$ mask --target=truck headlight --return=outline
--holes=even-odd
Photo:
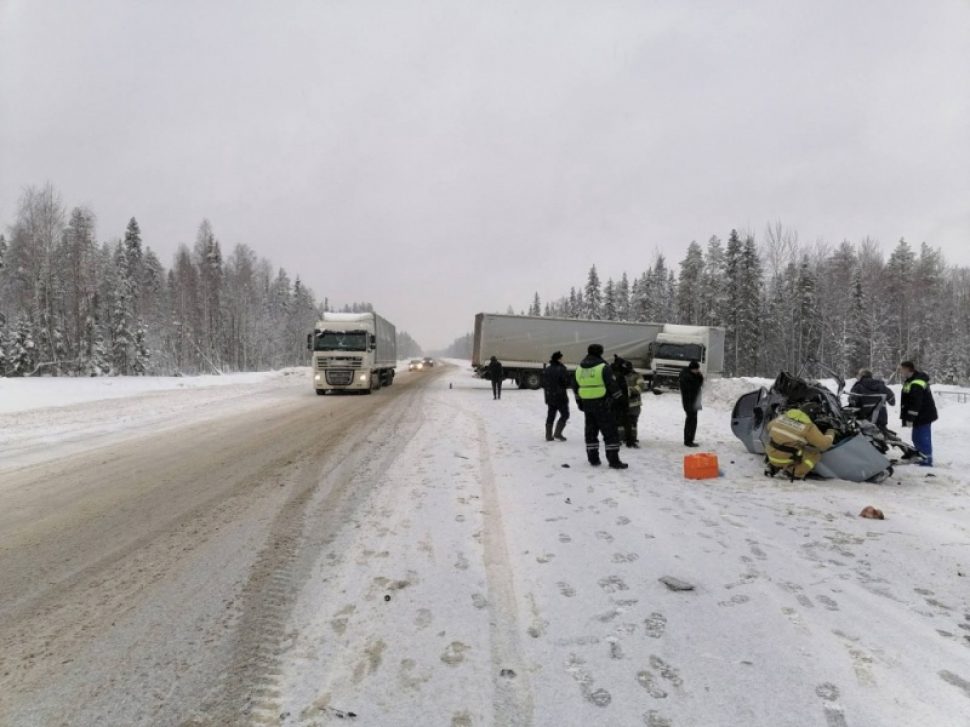
[[[315,374],[314,379],[316,381],[320,381],[322,378],[321,374],[317,373],[319,374]]]
[[[367,376],[366,374],[362,374],[359,376],[359,380],[362,382],[366,381],[367,380]]]

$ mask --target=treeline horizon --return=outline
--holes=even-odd
[[[99,242],[94,211],[78,205],[69,212],[50,183],[41,187],[26,187],[20,199],[15,220],[0,237],[0,376],[59,375],[80,376],[213,373],[274,369],[307,364],[306,336],[324,311],[367,312],[373,308],[363,301],[332,308],[327,297],[320,302],[309,287],[244,244],[235,244],[227,258],[208,218],[200,223],[193,246],[179,245],[168,270],[150,247],[144,244],[136,217],[131,218],[122,236]],[[404,331],[398,331],[398,355],[403,358],[421,354],[421,347]]]
[[[665,322],[725,327],[726,331],[725,375],[774,377],[782,370],[818,377],[832,370],[849,379],[864,367],[889,379],[903,360],[911,360],[941,383],[970,383],[970,268],[949,265],[941,251],[922,242],[917,251],[902,237],[886,257],[880,244],[869,237],[855,243],[801,245],[796,232],[778,223],[767,225],[761,238],[731,230],[725,243],[715,235],[703,246],[692,240],[675,269],[661,253],[646,270],[602,281],[595,263],[587,273],[586,281],[544,304],[536,291],[530,304],[518,314],[583,319]],[[465,334],[447,347],[447,356],[470,357],[473,335]],[[511,305],[505,313],[516,314]]]

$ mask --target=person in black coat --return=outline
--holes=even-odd
[[[626,469],[628,465],[619,459],[620,442],[613,410],[613,402],[621,397],[621,392],[610,367],[602,358],[604,350],[602,345],[593,343],[588,346],[588,354],[580,364],[576,371],[573,386],[576,396],[577,407],[585,414],[585,438],[588,461],[593,467],[601,464],[599,453],[599,434],[602,433],[609,467],[616,469]]]
[[[549,363],[543,371],[543,385],[547,414],[545,431],[546,441],[567,441],[562,432],[570,416],[568,393],[571,387],[570,377],[567,369],[561,362],[563,355],[560,351],[556,351],[551,356]],[[557,413],[559,418],[556,423]]]
[[[704,379],[699,362],[695,360],[691,360],[686,368],[682,370],[679,376],[679,386],[681,394],[683,407],[686,415],[684,430],[684,445],[688,447],[695,447],[699,446],[695,441],[697,425],[697,413],[701,408],[701,395]]]
[[[913,427],[912,439],[914,447],[923,455],[922,466],[933,466],[933,454],[931,426],[938,419],[938,415],[930,385],[929,375],[916,369],[915,364],[911,361],[905,361],[900,364],[899,372],[904,379],[901,398],[901,419],[903,427]]]
[[[628,362],[615,354],[611,367],[612,371],[621,395],[613,401],[613,408],[618,428],[622,433],[622,439],[630,441],[631,422],[630,417],[630,394],[625,372],[625,366]]]
[[[850,390],[850,400],[854,405],[862,407],[878,405],[883,396],[887,405],[895,405],[895,395],[882,380],[874,377],[872,371],[864,369],[859,372],[858,379]],[[875,423],[880,429],[886,429],[888,425],[888,409],[883,405]]]
[[[502,383],[504,378],[504,368],[496,356],[492,355],[487,366],[490,381],[492,385],[493,399],[497,400],[501,398]]]

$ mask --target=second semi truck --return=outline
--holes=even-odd
[[[656,323],[572,319],[479,313],[475,318],[472,365],[479,374],[486,378],[489,358],[494,355],[502,362],[506,377],[516,382],[520,388],[538,389],[541,385],[541,372],[551,353],[557,350],[563,352],[563,363],[572,369],[586,356],[587,347],[593,343],[602,344],[610,361],[614,354],[631,361],[636,369],[659,384],[674,385],[681,370],[693,359],[699,360],[703,373],[717,376],[723,373],[724,351],[724,329],[714,327]]]

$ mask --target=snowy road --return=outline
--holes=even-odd
[[[541,394],[513,390],[494,403],[484,383],[455,367],[402,377],[395,386],[370,397],[314,397],[304,376],[283,376],[233,387],[159,393],[0,418],[0,703],[0,725],[601,725],[665,727],[693,725],[970,725],[970,456],[961,445],[970,429],[970,405],[944,405],[935,479],[913,467],[882,486],[768,481],[728,432],[728,414],[741,382],[715,382],[701,418],[700,438],[721,456],[725,477],[701,483],[682,480],[677,396],[648,397],[639,451],[625,453],[630,471],[594,470],[585,465],[578,419],[567,428],[568,443],[548,444],[541,439]],[[696,584],[693,592],[671,592],[657,581],[668,574]],[[869,503],[886,511],[887,521],[862,520],[856,514]]]

